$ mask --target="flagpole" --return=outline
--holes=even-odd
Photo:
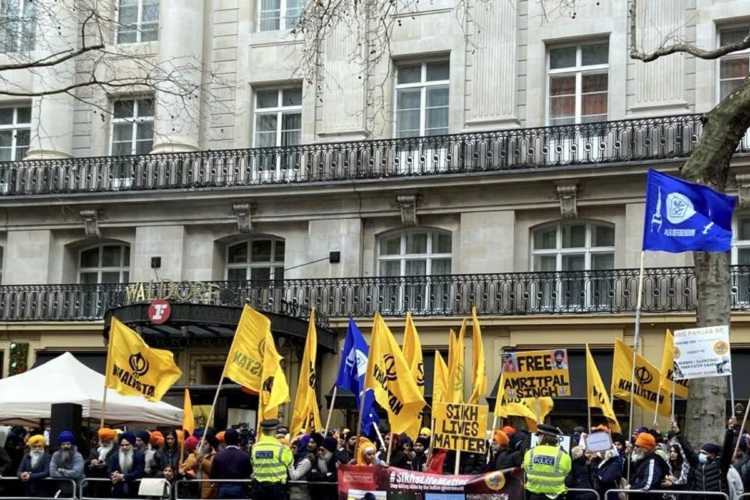
[[[750,412],[750,399],[746,405],[746,407],[742,423],[739,430],[735,446],[733,455],[731,456],[733,460],[738,451],[743,431],[747,422],[748,416]]]
[[[329,410],[326,421],[324,434],[322,435],[327,436],[330,425],[331,418],[335,403],[337,392],[338,386],[334,384],[333,392],[330,405]]]
[[[378,440],[383,448],[384,450],[386,447],[386,445],[381,433],[375,422],[371,422],[372,425],[378,439]]]
[[[219,382],[217,388],[206,423],[206,427],[201,437],[201,440],[198,446],[198,450],[202,450],[205,440],[207,432],[206,431],[211,424],[213,426],[212,420],[214,419],[215,408],[217,404],[220,391],[222,387],[227,365],[226,359]],[[259,410],[260,406],[261,395],[259,392]],[[258,412],[258,417],[260,417],[260,412]],[[230,349],[231,352],[231,346]]]
[[[735,415],[735,395],[734,390],[733,375],[730,371],[729,380],[730,390],[731,412],[731,416],[734,417]]]
[[[454,475],[458,475],[460,471],[461,450],[457,450],[456,453],[454,471]]]
[[[654,412],[653,423],[654,427],[656,427],[658,422],[658,412],[660,396],[661,392],[662,381],[661,379],[657,390],[656,404]],[[659,377],[663,376],[661,373]]]
[[[360,436],[362,429],[363,413],[365,398],[367,390],[363,390],[365,391],[360,391],[360,400],[358,420],[356,431],[356,435]],[[355,443],[355,447],[354,454],[355,460],[357,459],[358,455],[357,456],[360,441],[359,437]]]
[[[632,437],[633,429],[634,407],[634,385],[637,355],[640,332],[640,320],[642,304],[643,290],[643,281],[644,267],[645,251],[641,250],[638,281],[637,300],[635,313],[634,340],[630,382],[631,384],[630,391],[628,432]],[[631,460],[627,460],[627,477],[629,480],[630,466]]]
[[[672,382],[672,392],[671,397],[672,401],[671,410],[671,420],[670,425],[675,419],[675,384],[674,375],[673,373]]]
[[[110,323],[110,329],[107,340],[107,357],[105,363],[105,372],[103,393],[100,420],[100,428],[104,428],[105,417],[107,398],[107,377],[110,372],[111,348],[112,341],[111,320]]]
[[[392,430],[389,434],[389,440],[387,449],[386,464],[387,466],[390,465],[390,462],[393,445],[394,437]]]

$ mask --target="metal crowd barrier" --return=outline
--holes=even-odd
[[[118,497],[112,496],[111,489],[113,484],[111,479],[107,478],[85,478],[80,481],[80,487],[78,500],[119,500]],[[85,494],[87,486],[92,485],[98,483],[106,483],[108,487],[108,495],[104,496],[88,496]],[[131,495],[127,498],[153,498],[172,499],[172,488],[170,483],[166,479],[163,483],[164,487],[164,493],[159,497],[149,496]],[[140,484],[141,479],[137,479],[129,482]],[[0,500],[6,500],[4,497]]]
[[[614,494],[616,499],[619,493],[623,493],[627,496],[631,495],[657,494],[668,495],[677,497],[682,496],[692,496],[696,495],[701,496],[707,496],[720,497],[725,500],[729,500],[728,494],[723,492],[688,490],[643,490],[621,489],[613,489],[605,491],[605,500],[611,499],[610,493]]]
[[[591,494],[595,495],[596,499],[597,500],[601,500],[601,498],[600,494],[596,490],[588,488],[568,488],[567,492],[572,493],[582,493]]]
[[[250,485],[255,481],[251,479],[228,479],[224,480],[210,479],[182,479],[175,482],[173,490],[174,494],[173,500],[191,500],[197,498],[201,498],[199,491],[197,496],[183,496],[186,490],[190,489],[182,487],[183,485],[208,483],[217,485],[222,483],[245,484],[247,487],[246,493],[249,495],[238,500],[254,500],[251,494]],[[289,495],[291,499],[309,498],[309,495],[301,494],[300,489],[306,489],[310,486],[325,486],[333,488],[337,488],[337,482],[311,481],[290,481],[286,483],[290,488]],[[188,493],[194,495],[195,491]],[[85,499],[88,500],[96,500],[94,499]]]
[[[76,481],[70,478],[47,478],[32,480],[41,483],[41,487],[44,492],[50,494],[47,496],[43,495],[30,497],[24,496],[4,495],[0,494],[2,500],[29,500],[33,499],[42,500],[78,499],[78,486]],[[0,485],[3,482],[16,482],[19,490],[25,490],[26,482],[17,477],[0,477]],[[61,488],[55,487],[55,483],[69,483],[71,488],[71,496],[61,495],[57,494],[61,492]],[[4,488],[0,487],[0,492],[1,494]]]

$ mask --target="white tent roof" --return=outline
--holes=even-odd
[[[27,423],[50,418],[52,403],[74,403],[82,405],[82,417],[99,420],[101,415],[104,381],[104,376],[82,364],[71,353],[67,352],[29,371],[4,379],[0,379],[0,423]],[[182,410],[163,402],[152,402],[142,397],[132,396],[124,396],[108,388],[105,415],[106,422],[119,423],[144,423],[166,425],[180,425],[182,418]]]

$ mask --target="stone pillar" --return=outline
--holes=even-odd
[[[72,156],[73,132],[73,97],[64,93],[34,97],[32,101],[31,131],[30,146],[26,159],[53,159],[66,158]],[[36,31],[34,58],[39,59],[55,54],[77,49],[77,22],[73,0],[61,0],[39,9]],[[60,64],[31,70],[33,91],[37,93],[48,92],[65,88],[75,83],[75,57]]]
[[[203,49],[204,15],[204,2],[200,0],[187,1],[183,0],[160,0],[159,60],[165,72],[173,72],[174,77],[162,84],[163,91],[156,90],[156,106],[153,153],[189,151],[198,150],[200,141],[200,113]]]

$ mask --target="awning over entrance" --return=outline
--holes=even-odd
[[[176,348],[197,345],[224,345],[231,341],[242,311],[242,307],[183,303],[170,303],[171,311],[168,321],[158,325],[151,322],[148,315],[149,304],[145,303],[112,308],[105,314],[104,336],[108,336],[112,315],[116,316],[121,321],[140,333],[148,343],[154,346]],[[270,319],[273,334],[288,337],[303,342],[307,335],[307,321],[299,318],[261,311]],[[324,326],[317,325],[319,347],[329,352],[334,352],[338,350],[335,332]]]

